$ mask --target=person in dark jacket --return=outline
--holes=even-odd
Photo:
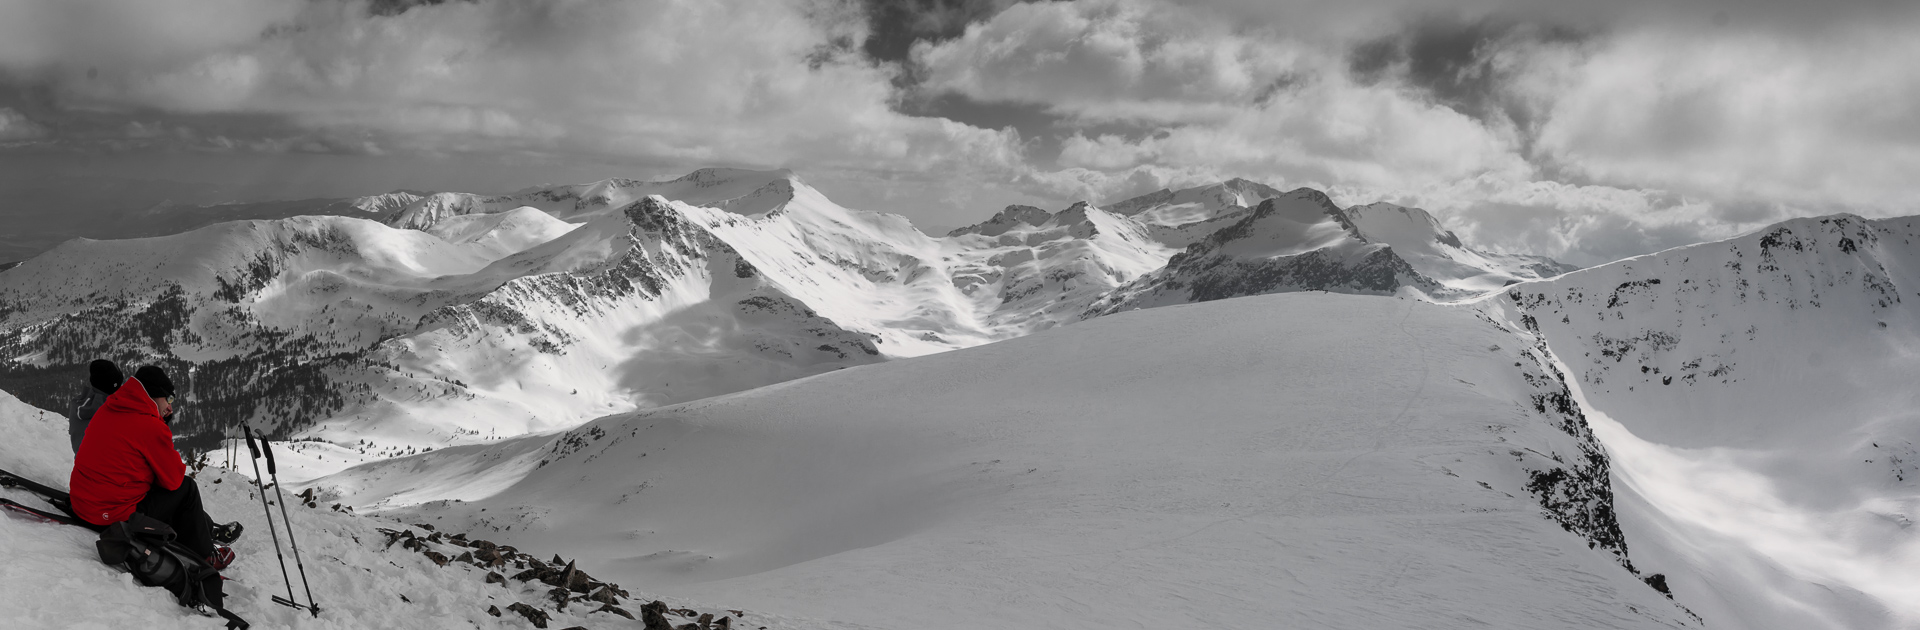
[[[125,379],[117,365],[107,359],[96,359],[89,364],[89,378],[81,394],[69,407],[73,410],[69,418],[69,431],[72,447],[77,455],[87,426],[92,416]]]
[[[77,454],[70,480],[72,507],[76,515],[92,524],[104,526],[129,519],[136,511],[165,523],[175,530],[179,542],[221,569],[233,558],[230,551],[215,544],[230,544],[239,534],[239,523],[218,525],[206,514],[200,492],[175,447],[168,423],[175,411],[175,395],[172,382],[160,367],[144,366],[115,390],[92,417]]]

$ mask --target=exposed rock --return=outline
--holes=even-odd
[[[508,607],[507,610],[519,613],[537,628],[545,629],[551,618],[546,611],[541,610],[520,602],[515,602]]]
[[[656,600],[641,607],[642,620],[645,630],[676,630],[664,617],[669,608],[662,602]]]

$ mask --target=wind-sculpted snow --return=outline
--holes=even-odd
[[[1920,440],[1920,402],[1912,385],[1920,376],[1920,319],[1912,305],[1920,298],[1920,227],[1913,218],[1870,221],[1849,214],[1786,221],[1739,238],[1679,248],[1509,288],[1496,302],[1512,320],[1545,338],[1613,457],[1615,474],[1623,488],[1622,525],[1640,567],[1667,573],[1674,595],[1707,618],[1746,628],[1904,628],[1920,621],[1912,517],[1920,511],[1920,488],[1912,474],[1913,443]]]

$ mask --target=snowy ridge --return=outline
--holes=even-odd
[[[706,168],[676,179],[656,182],[627,179],[611,179],[585,185],[543,186],[528,188],[505,195],[477,195],[465,193],[440,193],[422,198],[406,206],[388,221],[392,226],[411,229],[426,229],[449,217],[504,212],[523,206],[531,206],[568,221],[585,221],[595,215],[609,213],[649,195],[656,195],[702,206],[735,208],[743,214],[765,213],[785,203],[793,194],[791,171],[754,171],[738,169]]]
[[[1622,524],[1641,567],[1667,573],[1674,593],[1704,617],[1746,628],[1905,628],[1920,620],[1912,559],[1920,555],[1911,527],[1920,505],[1913,448],[1920,440],[1920,415],[1911,383],[1920,372],[1920,316],[1912,306],[1920,296],[1920,223],[1914,217],[1871,221],[1848,215],[1790,220],[1739,238],[1684,247],[1512,287],[1492,302],[1508,319],[1546,338],[1615,459],[1622,494]]]

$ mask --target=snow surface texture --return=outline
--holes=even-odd
[[[534,541],[583,558],[589,570],[643,588],[890,628],[1047,627],[1608,628],[1699,627],[1697,620],[1628,570],[1612,515],[1605,466],[1580,417],[1541,403],[1568,392],[1522,335],[1471,307],[1392,298],[1294,293],[1131,312],[967,350],[840,371],[722,397],[600,419],[562,435],[527,437],[367,465],[321,480],[322,494],[509,542]]]
[[[549,616],[548,628],[639,628],[640,623],[597,610],[601,602],[573,602],[562,612],[550,598],[548,584],[507,578],[504,584],[487,583],[487,569],[455,560],[442,564],[426,554],[404,548],[414,543],[390,544],[385,531],[411,531],[424,541],[432,532],[379,517],[357,516],[321,508],[288,505],[313,597],[323,610],[317,618],[271,603],[270,596],[286,594],[261,505],[249,478],[211,466],[197,474],[204,498],[215,519],[242,521],[247,533],[235,546],[236,562],[225,571],[228,607],[261,630],[281,628],[321,629],[422,628],[520,630],[533,627],[519,613],[506,610],[518,602]],[[137,586],[132,577],[100,563],[94,548],[95,534],[81,528],[0,516],[0,547],[7,551],[7,562],[0,563],[0,606],[6,610],[4,628],[142,629],[202,629],[222,627],[223,622],[195,615],[178,606],[164,589]],[[0,392],[0,467],[63,488],[72,464],[63,419]],[[746,611],[744,616],[677,598],[666,598],[672,608],[732,617],[733,627],[804,630],[859,627]],[[637,591],[617,604],[638,618],[641,604],[658,598]],[[421,544],[419,548],[452,557],[469,550],[449,543]],[[0,495],[28,505],[44,505],[32,493],[0,488]],[[297,602],[307,602],[289,548],[285,551]],[[522,568],[509,563],[497,570],[510,575]],[[279,506],[274,504],[274,527],[280,526]],[[694,619],[669,616],[677,625]],[[490,607],[503,611],[499,618],[487,613]]]
[[[1914,387],[1920,366],[1920,218],[1868,221],[1849,214],[1789,221],[1728,241],[1683,247],[1512,288],[1496,302],[1512,319],[1542,332],[1570,374],[1616,464],[1625,531],[1643,568],[1666,573],[1676,595],[1709,620],[1740,628],[1912,628],[1920,625],[1920,545],[1912,523],[1920,514],[1920,394]]]
[[[57,407],[80,380],[82,364],[101,355],[129,365],[160,363],[179,376],[189,400],[178,426],[196,448],[211,448],[243,420],[277,438],[295,438],[288,475],[303,480],[372,460],[571,427],[606,414],[689,401],[847,367],[1006,340],[1104,312],[1265,292],[1322,289],[1448,297],[1479,295],[1534,273],[1511,260],[1467,250],[1417,208],[1364,213],[1357,224],[1315,191],[1285,193],[1244,180],[1143,196],[1105,210],[1082,202],[1055,213],[1023,206],[936,240],[898,216],[843,209],[787,172],[704,169],[671,181],[609,180],[588,185],[536,187],[508,195],[398,194],[345,203],[363,216],[393,209],[381,221],[337,216],[229,223],[166,237],[125,241],[73,241],[0,276],[0,384],[39,405]],[[1278,197],[1316,200],[1276,217],[1248,208]],[[1280,270],[1277,282],[1251,282],[1225,278],[1249,270]]]

